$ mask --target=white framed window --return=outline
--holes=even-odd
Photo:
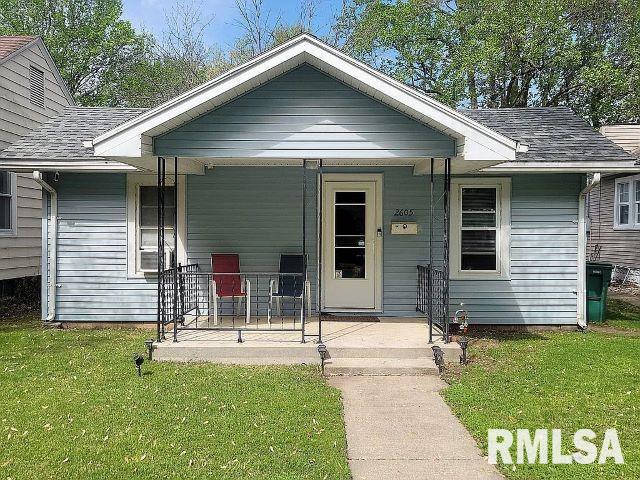
[[[0,236],[13,236],[17,235],[17,177],[15,173],[3,171],[0,171]]]
[[[614,185],[614,229],[629,229],[640,230],[640,175],[635,175],[616,179]]]
[[[457,178],[452,180],[451,201],[451,279],[510,279],[510,210],[511,182],[509,178],[482,178]]]
[[[157,179],[156,175],[130,174],[127,177],[127,253],[128,275],[134,278],[157,273],[158,232],[157,185]],[[176,211],[175,196],[175,187],[173,183],[173,178],[167,178],[167,183],[165,187],[165,250],[166,254],[165,263],[169,260],[171,253],[176,250],[174,244],[174,232],[176,227],[174,217]],[[178,238],[177,253],[179,262],[185,263],[186,256],[184,247],[185,229],[184,177],[178,177],[178,202],[177,209],[178,221],[177,228]]]

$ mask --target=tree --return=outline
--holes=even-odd
[[[313,29],[313,24],[317,9],[316,0],[302,0],[299,5],[298,20],[291,23],[284,23],[280,16],[274,16],[272,11],[264,7],[263,0],[236,0],[236,6],[238,14],[237,24],[244,33],[237,40],[229,53],[231,63],[236,64],[241,63],[261,53],[285,42],[302,33],[311,33]]]
[[[121,0],[3,0],[0,4],[0,34],[8,35],[38,35],[42,37],[70,91],[78,102],[83,105],[109,105],[118,103],[109,95],[112,90],[104,78],[117,78],[144,55],[147,49],[148,37],[137,33],[129,22],[121,19],[122,11]]]
[[[238,22],[243,32],[229,51],[225,52],[206,41],[206,31],[214,23],[214,16],[206,14],[202,4],[192,0],[179,0],[166,14],[166,27],[159,40],[151,39],[146,54],[137,62],[130,64],[125,72],[116,78],[105,78],[111,86],[113,98],[117,99],[117,104],[144,107],[153,107],[201,84],[264,51],[286,41],[310,27],[314,14],[313,0],[309,0],[302,6],[299,20],[291,24],[286,24],[266,10],[260,0],[249,0],[238,4]]]
[[[207,16],[203,11],[202,4],[189,0],[179,0],[165,15],[166,26],[160,40],[150,39],[146,53],[139,61],[129,65],[126,72],[118,78],[110,78],[109,82],[114,88],[113,96],[118,98],[118,104],[142,107],[153,107],[201,84],[230,68],[231,64],[221,50],[209,44],[205,37],[206,31],[215,18],[211,15]]]
[[[337,38],[346,50],[401,80],[454,106],[487,107],[508,107],[568,105],[596,126],[606,122],[634,121],[640,117],[638,82],[640,74],[640,4],[634,0],[405,0],[390,2],[379,0],[353,0],[345,5],[336,25]]]

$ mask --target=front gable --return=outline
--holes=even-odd
[[[395,158],[453,157],[456,153],[455,139],[409,117],[308,65],[304,64],[203,115],[153,139],[153,155],[223,159],[229,158]]]
[[[94,155],[122,161],[139,168],[154,169],[154,155],[159,149],[154,150],[154,140],[223,106],[299,67],[311,66],[344,86],[348,86],[387,106],[382,117],[374,121],[384,124],[388,110],[394,110],[412,119],[418,124],[428,127],[429,138],[437,131],[455,140],[455,155],[451,156],[453,172],[462,172],[479,169],[514,159],[522,145],[426,95],[354,59],[308,35],[301,35],[171,100],[93,139]],[[386,160],[420,154],[414,163],[421,171],[426,158],[439,156],[433,151],[424,149],[425,144],[408,145],[404,141],[423,141],[402,139],[392,145],[393,139],[390,135],[389,140],[375,139],[368,152],[355,153],[337,140],[333,141],[333,149],[330,158],[354,160],[370,157],[370,152],[375,151],[374,160],[379,159],[388,164]],[[324,152],[323,148],[306,150],[296,148],[295,139],[282,136],[280,138],[259,140],[268,143],[257,144],[247,150],[243,144],[228,143],[229,154],[235,150],[248,151],[256,160],[266,154],[257,152],[271,152],[267,158],[254,163],[261,164],[275,163],[269,156],[281,155],[280,143],[284,138],[294,144],[287,143],[289,159],[297,156],[297,161],[314,152]],[[183,166],[210,163],[218,157],[189,157],[179,163]],[[235,160],[246,165],[246,158],[232,155]],[[284,113],[286,117],[299,118],[301,114]],[[400,154],[407,146],[415,152]],[[369,133],[349,130],[335,133]],[[306,131],[276,132],[302,134]],[[363,148],[369,139],[365,136],[362,142]],[[385,131],[389,135],[403,132]],[[346,108],[336,104],[332,108]],[[230,138],[224,138],[229,142],[237,142]]]

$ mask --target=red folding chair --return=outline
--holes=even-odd
[[[210,287],[210,303],[213,307],[213,319],[214,325],[218,325],[218,299],[232,298],[233,301],[238,298],[238,313],[244,300],[246,306],[245,310],[245,322],[249,324],[250,316],[250,284],[248,280],[243,278],[240,272],[240,263],[238,254],[211,254],[212,281]]]

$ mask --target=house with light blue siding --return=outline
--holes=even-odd
[[[290,327],[291,332],[319,313],[332,316],[428,318],[444,329],[460,308],[471,324],[510,325],[585,325],[585,205],[589,174],[633,171],[636,159],[595,130],[565,107],[492,110],[455,110],[351,58],[308,35],[302,35],[194,89],[150,110],[72,107],[0,154],[0,164],[16,170],[33,172],[48,188],[43,204],[44,257],[49,259],[43,279],[48,292],[42,318],[60,322],[156,322],[160,331],[205,328],[228,330]],[[299,270],[284,272],[283,259],[288,255],[304,259]],[[223,255],[239,260],[239,269],[222,270]]]

